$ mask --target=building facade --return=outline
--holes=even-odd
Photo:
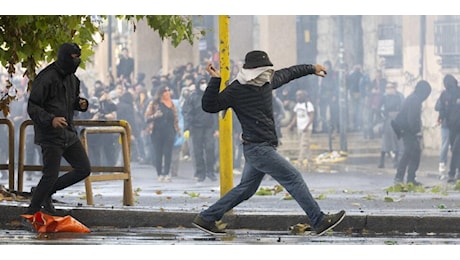
[[[410,93],[418,80],[423,79],[429,81],[434,90],[424,104],[423,113],[425,147],[435,151],[439,149],[440,129],[434,127],[438,116],[433,107],[443,88],[442,81],[445,74],[450,73],[458,78],[460,74],[460,16],[395,16],[387,15],[303,16],[287,15],[257,16],[237,15],[229,17],[230,58],[235,62],[243,59],[246,52],[255,49],[266,50],[277,69],[299,63],[322,63],[327,60],[331,61],[334,68],[339,69],[346,75],[353,66],[359,64],[373,80],[377,70],[381,70],[388,80],[398,83],[398,89],[406,96]],[[207,35],[201,39],[197,39],[193,45],[183,41],[176,49],[166,40],[162,42],[159,36],[142,21],[138,22],[135,33],[131,28],[122,27],[113,29],[111,47],[108,41],[103,41],[97,48],[89,79],[104,78],[109,72],[114,73],[117,56],[122,47],[127,47],[135,61],[135,74],[144,72],[147,83],[152,76],[171,72],[176,67],[190,62],[196,65],[202,62],[207,50],[217,50],[219,45],[218,16],[194,17],[194,25],[199,29],[206,29]],[[296,88],[306,86],[310,89],[317,88],[317,79],[313,77],[306,77],[295,82]]]

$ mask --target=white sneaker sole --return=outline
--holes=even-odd
[[[222,237],[226,235],[226,233],[216,233],[206,229],[202,227],[197,224],[192,222],[192,225],[201,230],[205,232],[206,233],[210,234],[217,237]]]

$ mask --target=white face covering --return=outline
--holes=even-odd
[[[274,70],[272,66],[267,66],[265,67],[260,67],[252,69],[241,69],[237,75],[236,80],[237,80],[242,84],[247,84],[259,86],[263,86],[266,82],[271,82],[271,80],[274,74]]]
[[[205,91],[207,87],[207,83],[202,83],[202,85],[201,83],[199,87],[201,91]]]

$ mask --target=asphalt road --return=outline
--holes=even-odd
[[[338,232],[331,232],[322,236],[316,236],[307,231],[303,233],[293,233],[289,231],[234,230],[223,237],[214,237],[194,228],[102,228],[92,228],[91,233],[54,233],[40,234],[23,230],[0,230],[0,245],[7,245],[121,245],[456,245],[460,243],[460,234],[432,234],[424,235],[413,232],[389,235],[373,233],[361,234],[353,234]]]

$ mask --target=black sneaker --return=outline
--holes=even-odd
[[[345,215],[345,211],[341,209],[341,211],[335,214],[329,214],[325,215],[319,226],[315,229],[318,236],[322,235],[336,226],[344,219]]]
[[[52,215],[57,215],[57,212],[53,204],[52,198],[53,197],[49,196],[43,202],[41,206],[42,206],[42,211],[47,214]]]
[[[223,230],[219,229],[216,225],[214,221],[212,222],[205,221],[200,215],[197,215],[193,221],[192,224],[193,225],[199,229],[209,234],[216,236],[222,236],[226,235],[226,232]]]

